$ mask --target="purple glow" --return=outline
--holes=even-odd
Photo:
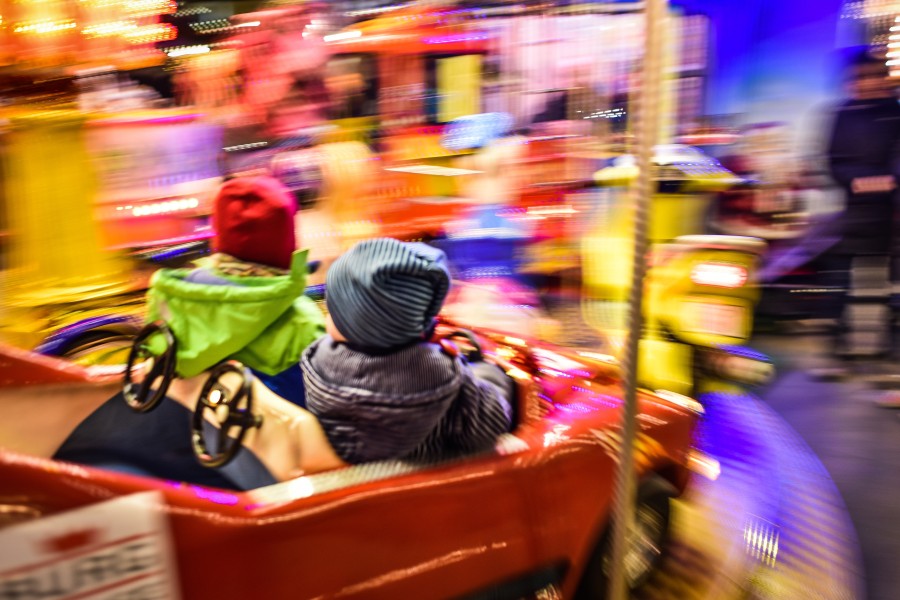
[[[578,392],[586,393],[592,403],[602,405],[613,408],[618,408],[621,404],[621,400],[613,396],[605,394],[599,394],[588,389],[572,385],[571,389]]]
[[[484,35],[480,36],[476,35],[468,35],[466,36],[458,35],[456,36],[438,36],[424,39],[424,44],[435,44],[452,43],[474,41],[483,40],[487,40],[488,36]]]
[[[597,406],[593,406],[580,402],[575,402],[570,404],[562,403],[553,404],[555,408],[563,412],[582,414],[587,414],[597,412],[598,408]]]
[[[746,347],[730,345],[719,345],[718,348],[732,355],[758,361],[767,362],[771,362],[771,359],[766,355]]]
[[[204,488],[197,486],[191,486],[191,489],[198,498],[211,501],[218,504],[233,506],[238,503],[238,498],[236,495],[225,492],[221,492]]]
[[[134,119],[110,118],[92,122],[91,125],[98,126],[132,125],[137,126],[182,122],[195,120],[201,116],[197,113],[189,113],[187,114],[182,114]]]

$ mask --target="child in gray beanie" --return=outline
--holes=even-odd
[[[350,464],[389,459],[439,460],[491,449],[499,435],[510,430],[512,382],[497,366],[485,362],[467,363],[464,358],[452,356],[430,340],[437,315],[449,290],[450,281],[443,252],[422,244],[411,244],[385,238],[364,241],[354,246],[331,266],[326,279],[327,334],[307,348],[301,359],[308,409],[317,416],[337,454]]]

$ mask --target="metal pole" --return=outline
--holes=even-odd
[[[635,223],[632,279],[628,302],[628,334],[623,361],[625,395],[622,416],[622,444],[616,480],[612,529],[612,549],[610,579],[610,600],[624,600],[629,595],[623,564],[626,551],[626,533],[633,518],[635,501],[634,444],[636,429],[638,344],[642,333],[642,302],[648,244],[648,224],[649,210],[655,185],[652,169],[653,146],[659,130],[659,106],[661,94],[663,39],[662,27],[667,3],[663,0],[648,0],[645,4],[645,25],[646,49],[644,57],[637,115],[637,140],[636,149],[639,172],[636,189]]]

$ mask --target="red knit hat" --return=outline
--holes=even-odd
[[[255,177],[239,177],[226,182],[220,189],[215,201],[213,224],[216,234],[215,249],[243,261],[256,263],[284,269],[290,268],[292,254],[296,250],[295,225],[294,217],[297,209],[296,201],[291,193],[275,178],[259,176]]]

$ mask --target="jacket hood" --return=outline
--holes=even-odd
[[[462,384],[461,365],[456,359],[447,355],[437,345],[426,343],[416,344],[389,354],[371,355],[354,349],[326,335],[307,348],[301,359],[308,408],[322,423],[334,448],[346,462],[355,463],[409,456],[424,443],[434,431],[459,393]]]
[[[291,272],[286,276],[263,277],[224,277],[237,285],[213,285],[186,281],[192,269],[163,269],[154,274],[148,293],[148,320],[165,320],[178,342],[177,371],[182,377],[191,377],[228,358],[240,360],[250,367],[268,374],[277,374],[298,361],[303,349],[324,331],[324,317],[313,301],[304,295],[307,275],[306,261],[308,252],[304,250],[293,254]]]

